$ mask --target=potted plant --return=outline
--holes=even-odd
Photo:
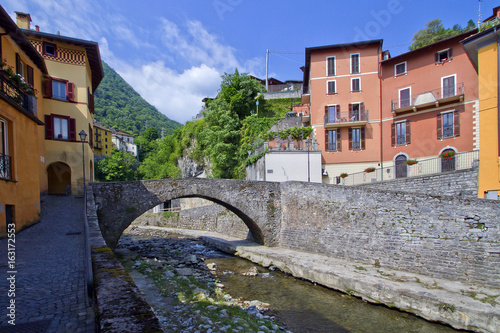
[[[409,166],[410,166],[418,164],[418,161],[414,159],[413,160],[409,159],[411,160],[408,160],[404,163]]]
[[[366,173],[370,173],[375,171],[375,167],[369,167],[365,169],[364,172]]]
[[[455,151],[447,151],[440,154],[440,156],[441,158],[446,159],[450,159],[454,157],[455,155]]]
[[[347,173],[341,173],[340,176],[341,178],[345,178],[349,176],[348,175]]]

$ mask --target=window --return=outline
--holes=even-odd
[[[406,62],[401,62],[403,63],[396,64],[394,67],[394,75],[397,76],[401,75],[406,74],[407,70],[406,68],[407,64]]]
[[[452,60],[452,50],[451,48],[449,49],[443,50],[436,53],[435,56],[435,60],[436,64],[447,62]]]
[[[50,78],[45,81],[44,88],[44,97],[49,98],[54,98],[60,100],[74,102],[75,100],[75,88],[74,83],[66,81],[61,79]]]
[[[8,155],[8,149],[7,122],[1,118],[0,119],[0,155]]]
[[[107,143],[105,146],[106,150],[108,147]]]
[[[460,117],[458,111],[452,111],[450,112],[445,112],[437,115],[437,135],[438,139],[452,138],[460,136]]]
[[[327,94],[336,94],[336,81],[328,81],[327,84]]]
[[[16,60],[16,74],[18,74],[22,76],[23,77],[25,77],[25,65],[21,59],[20,55],[17,53],[15,54]]]
[[[8,154],[8,131],[7,122],[0,117],[0,179],[13,179],[12,174],[12,163],[11,158]]]
[[[52,115],[45,115],[45,138],[48,140],[52,140],[54,139],[59,140],[76,141],[76,120],[67,116],[50,114]]]
[[[351,74],[359,74],[360,72],[360,61],[359,63],[360,58],[360,54],[351,54]]]
[[[45,42],[43,42],[43,54],[55,57],[57,56],[57,50],[56,45],[51,43]]]
[[[329,106],[325,106],[325,123],[332,123],[339,122],[340,120],[340,105],[327,105]]]
[[[108,141],[106,137],[105,140],[106,143]]]
[[[328,57],[327,60],[327,76],[335,76],[335,57]]]
[[[362,102],[360,103],[353,103],[349,104],[349,121],[360,121],[364,115],[364,103]]]
[[[64,82],[53,80],[52,83],[52,97],[57,99],[66,100],[66,83]]]
[[[411,105],[411,88],[405,88],[399,90],[399,107],[402,108],[407,107]]]
[[[450,75],[452,76],[444,77],[442,79],[442,98],[446,98],[455,96],[456,94],[456,88],[455,79],[456,75]]]
[[[391,136],[392,142],[392,146],[397,146],[406,145],[411,143],[410,121],[408,120],[407,120],[391,124],[392,128],[392,132]]]
[[[359,92],[361,90],[360,87],[360,78],[354,78],[352,79],[351,80],[351,92]]]
[[[349,128],[349,149],[352,150],[361,150],[365,149],[365,128],[363,127],[361,128]]]
[[[326,133],[325,137],[326,145],[326,150],[329,151],[341,151],[341,129],[337,129],[335,130],[327,130]]]

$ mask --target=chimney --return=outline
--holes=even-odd
[[[40,30],[40,28],[37,24],[35,27],[37,32],[41,31]]]
[[[26,29],[30,29],[30,22],[32,21],[29,13],[15,12],[16,14],[16,23],[19,28]]]

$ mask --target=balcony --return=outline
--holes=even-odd
[[[369,116],[369,110],[358,110],[356,111],[332,112],[329,114],[325,114],[324,123],[325,128],[328,129],[343,127],[362,126],[367,124]]]
[[[12,160],[10,156],[0,153],[0,179],[9,180],[13,180],[12,173]]]
[[[426,109],[433,108],[452,103],[463,102],[464,98],[464,83],[459,83],[449,87],[440,88],[415,94],[411,90],[411,95],[408,97],[402,97],[401,90],[397,92],[400,97],[391,101],[392,111],[395,114],[399,114],[409,112],[417,112]]]
[[[37,100],[36,96],[28,94],[23,91],[19,87],[5,71],[0,70],[0,97],[21,111],[35,117],[37,116]]]

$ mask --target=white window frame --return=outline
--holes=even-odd
[[[361,92],[361,78],[359,77],[355,77],[357,78],[351,78],[351,92]],[[353,90],[353,81],[355,80],[359,80],[359,90]]]
[[[360,64],[361,62],[360,58],[360,53],[352,53],[354,54],[350,54],[350,74],[360,74],[361,72],[361,68]],[[354,55],[357,55],[358,57],[358,72],[356,72],[356,73],[352,71],[353,67],[352,69],[353,62],[352,60]]]
[[[398,90],[398,96],[399,108],[402,108],[401,103],[401,91],[406,90],[410,89],[409,90],[409,105],[407,106],[403,106],[406,107],[411,106],[411,95],[412,97],[411,90],[411,85],[410,87],[406,87]]]
[[[67,99],[67,84],[66,82],[53,79],[52,82],[52,97],[56,99],[66,101]],[[59,94],[56,95],[56,91],[58,94],[60,91],[60,89],[56,89],[56,86],[60,86],[64,87],[64,92],[63,96],[59,96]]]
[[[447,52],[447,57],[445,62],[447,62],[451,61],[449,53],[450,49],[451,48],[446,48],[448,49],[444,49],[436,52],[438,54],[438,58],[441,58],[440,57],[439,55],[445,52]],[[438,59],[437,64],[441,63],[443,62],[438,60],[440,59]]]
[[[442,98],[446,98],[444,96],[444,79],[451,78],[449,77],[454,77],[454,87],[453,96],[456,96],[457,92],[456,90],[457,86],[456,74],[452,74],[454,75],[449,75],[441,78],[441,94]]]
[[[336,80],[328,80],[327,83],[327,88],[326,86],[327,94],[328,95],[333,95],[337,94],[337,87]],[[329,84],[330,82],[334,82],[335,87],[334,92],[330,92],[329,89]]]
[[[56,44],[47,42],[44,42],[42,48],[43,46],[43,53],[44,55],[48,55],[54,57],[58,56],[57,55],[57,48]],[[52,47],[53,47],[54,51],[55,52],[47,52],[47,46]]]
[[[54,116],[53,117],[53,131],[54,139],[60,140],[69,141],[69,118]],[[60,125],[57,131],[61,131],[56,133],[56,119],[59,119],[60,123]],[[63,120],[65,121],[66,127],[66,137],[63,136],[64,132],[63,127]],[[58,136],[60,133],[61,137],[59,138]]]
[[[327,77],[331,77],[336,76],[336,56],[329,56],[327,57],[326,58],[326,75]],[[333,59],[334,67],[333,65],[334,70],[334,74],[332,75],[329,74],[329,69],[328,62],[329,64],[329,59]]]
[[[395,65],[394,66],[394,76],[397,77],[395,76],[406,75],[407,73],[407,62],[405,61],[400,63],[399,63]],[[400,73],[397,73],[397,66],[401,65],[404,64],[404,72]]]

